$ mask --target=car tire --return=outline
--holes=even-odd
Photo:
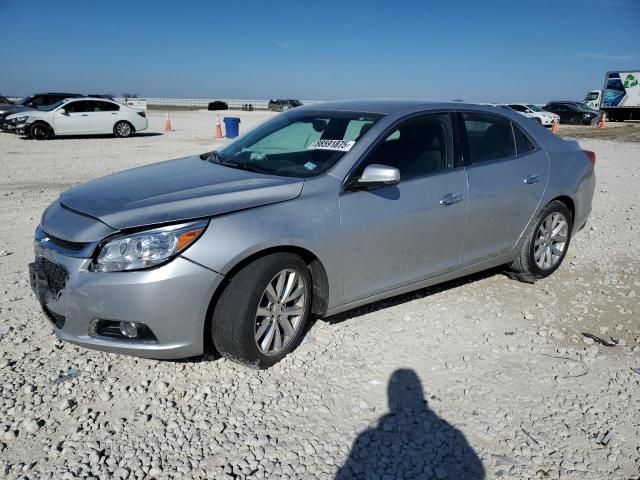
[[[571,120],[570,123],[573,125],[580,125],[582,124],[582,120],[580,117],[574,116],[570,118],[572,119]]]
[[[542,124],[542,122],[540,118],[534,117],[534,121],[538,123],[538,124]]]
[[[34,139],[39,140],[47,140],[53,137],[53,131],[51,127],[47,123],[43,122],[34,122],[29,128],[29,136]]]
[[[116,137],[122,138],[126,138],[131,136],[135,133],[135,129],[131,123],[127,121],[119,121],[114,125],[113,132]]]
[[[513,271],[532,275],[536,278],[543,278],[549,276],[558,269],[565,257],[570,244],[572,228],[573,228],[571,212],[565,204],[558,200],[554,200],[545,206],[536,218],[526,235],[519,254],[510,267]]]
[[[299,256],[289,253],[273,253],[260,258],[247,265],[233,275],[218,300],[214,310],[211,325],[212,341],[217,351],[227,359],[255,368],[267,368],[277,363],[296,347],[304,334],[311,311],[312,282],[308,266]]]

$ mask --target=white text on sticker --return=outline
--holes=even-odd
[[[330,150],[345,151],[349,151],[355,143],[355,141],[335,140],[318,140],[309,144],[308,149]]]

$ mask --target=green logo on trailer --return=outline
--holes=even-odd
[[[628,74],[625,79],[624,83],[624,87],[627,89],[637,86],[639,83],[637,78],[632,74]]]

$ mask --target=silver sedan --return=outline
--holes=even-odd
[[[229,359],[256,367],[268,367],[279,361],[299,343],[312,315],[325,317],[375,301],[501,265],[534,278],[544,278],[560,267],[574,234],[586,225],[595,185],[595,155],[508,110],[470,104],[393,100],[373,100],[323,103],[301,107],[279,115],[217,152],[148,165],[95,180],[69,189],[45,210],[35,236],[35,261],[30,266],[32,287],[58,338],[91,348],[155,358],[179,358],[202,354],[208,345]]]

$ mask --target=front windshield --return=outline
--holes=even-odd
[[[527,104],[526,106],[533,111],[538,112],[543,112],[544,110],[536,105],[531,104]]]
[[[34,96],[32,95],[23,98],[16,102],[16,105],[19,105],[24,106],[32,100]]]
[[[44,111],[51,111],[57,108],[66,102],[63,100],[61,100],[51,105],[47,106],[40,107],[39,110]]]
[[[382,115],[366,113],[331,111],[296,111],[279,115],[218,152],[214,152],[208,159],[213,162],[240,169],[275,175],[307,178],[322,174],[335,165]]]

